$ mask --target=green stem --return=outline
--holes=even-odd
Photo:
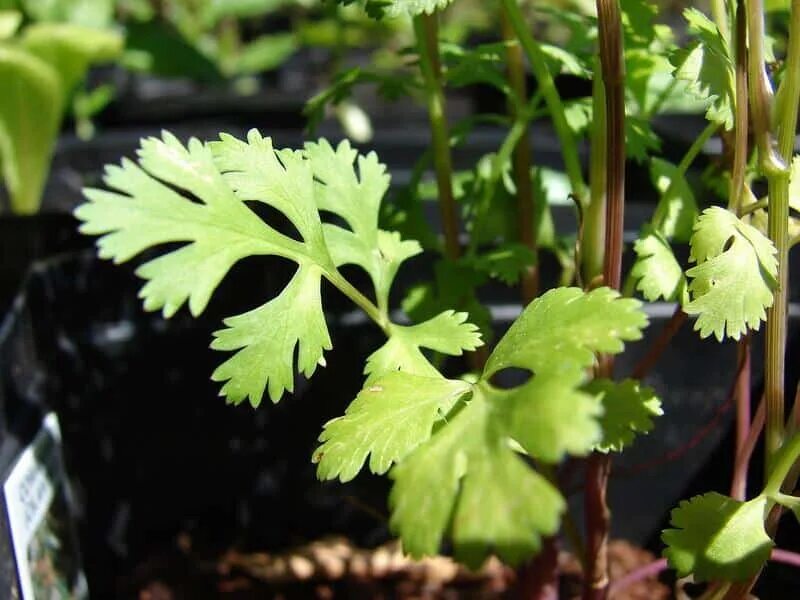
[[[653,226],[657,229],[662,227],[669,212],[669,203],[678,190],[678,182],[684,178],[690,167],[711,137],[715,134],[719,127],[717,123],[709,123],[691,145],[677,166],[675,175],[671,180],[660,200],[656,209],[653,219]]]
[[[388,335],[390,335],[390,324],[387,314],[381,310],[371,301],[359,291],[335,269],[331,271],[327,270],[324,273],[326,278],[340,291],[359,307]]]
[[[520,242],[534,254],[534,263],[526,268],[522,275],[522,300],[526,304],[533,300],[538,292],[538,274],[536,201],[531,180],[531,157],[529,117],[526,107],[528,94],[523,52],[521,46],[516,41],[508,13],[504,9],[502,13],[503,37],[508,44],[506,53],[507,65],[507,78],[513,101],[509,101],[509,111],[516,124],[524,117],[524,125],[513,151],[513,170],[516,192]]]
[[[736,35],[735,60],[735,102],[734,135],[734,153],[731,174],[728,208],[738,214],[742,212],[747,161],[749,153],[748,143],[749,123],[749,115],[747,98],[748,84],[747,61],[747,25],[744,0],[737,0],[737,8],[735,17]]]
[[[800,434],[790,437],[779,452],[775,455],[772,468],[769,472],[768,477],[763,493],[766,496],[773,497],[781,493],[784,483],[800,457]]]
[[[582,174],[576,140],[567,122],[564,107],[546,62],[544,54],[540,46],[531,33],[518,4],[518,0],[502,0],[502,4],[511,25],[527,57],[541,93],[549,110],[559,141],[567,175],[569,179],[573,194],[585,205],[586,197],[586,186]]]
[[[438,192],[439,205],[441,214],[445,241],[445,256],[451,260],[456,260],[460,254],[458,217],[454,197],[452,179],[452,164],[449,129],[446,117],[446,104],[442,82],[439,56],[438,25],[438,12],[431,14],[423,14],[414,18],[414,27],[419,55],[421,69],[426,91]]]
[[[766,434],[767,465],[780,447],[784,433],[784,413],[785,395],[784,382],[787,316],[788,262],[789,238],[788,232],[789,212],[789,173],[785,166],[792,154],[800,99],[800,0],[793,0],[791,11],[786,75],[781,92],[781,100],[776,117],[778,159],[784,168],[767,172],[769,191],[768,233],[777,250],[778,272],[778,286],[774,296],[774,302],[767,314],[765,369]],[[750,15],[748,23],[750,27],[750,78],[759,67],[763,71],[763,18],[760,11],[757,19]],[[758,98],[754,98],[751,90],[751,103],[764,102],[765,92],[757,94]],[[762,0],[751,0],[753,6],[748,5],[749,10],[760,9]],[[754,58],[762,61],[759,65],[753,65]],[[760,126],[754,115],[754,126]],[[756,129],[757,137],[764,134]]]
[[[604,260],[606,223],[606,210],[607,160],[605,140],[606,132],[606,105],[605,88],[601,77],[595,77],[593,83],[592,101],[593,109],[593,120],[590,133],[590,201],[584,212],[582,227],[583,234],[580,245],[580,257],[577,257],[583,282],[587,284],[602,274]],[[595,74],[600,72],[599,61],[595,61]]]
[[[711,11],[713,19],[719,30],[726,42],[730,40],[730,30],[727,11],[726,0],[711,0]]]

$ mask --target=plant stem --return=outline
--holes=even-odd
[[[527,119],[525,128],[515,146],[513,154],[513,169],[517,200],[517,213],[520,223],[520,240],[533,254],[535,258],[534,263],[526,268],[522,276],[522,294],[524,305],[536,298],[538,287],[537,225],[535,200],[531,180],[531,161],[530,130]],[[526,73],[521,46],[517,43],[507,10],[502,10],[503,38],[507,42],[506,57],[508,83],[515,100],[509,103],[509,109],[512,119],[518,120],[527,103]]]
[[[789,439],[775,456],[772,469],[768,474],[767,482],[762,493],[768,496],[773,496],[780,493],[786,479],[800,456],[800,434],[796,434]]]
[[[502,5],[510,23],[528,59],[532,71],[537,81],[539,89],[549,110],[560,145],[566,172],[574,195],[579,198],[581,202],[585,204],[586,186],[582,174],[576,140],[567,122],[564,107],[546,62],[544,54],[540,46],[531,33],[518,4],[518,0],[502,0]]]
[[[737,460],[744,455],[744,450],[746,446],[751,426],[751,399],[750,390],[751,368],[750,336],[746,334],[737,344],[737,377],[735,385],[736,419],[736,432],[735,451],[734,474],[739,470]],[[746,479],[734,479],[737,485],[732,485],[731,496],[738,500],[744,500],[746,496]]]
[[[767,171],[769,190],[768,232],[777,250],[778,272],[778,286],[774,296],[774,303],[767,312],[765,383],[766,413],[766,432],[767,466],[781,444],[784,433],[784,413],[785,393],[784,384],[787,317],[788,261],[789,240],[788,231],[789,209],[789,172],[784,166],[790,159],[793,148],[800,98],[800,0],[793,0],[791,10],[786,74],[780,94],[781,100],[776,118],[778,141],[778,160],[782,160],[784,168],[776,171]],[[759,18],[750,17],[748,23],[750,27],[750,78],[756,66],[752,64],[754,59],[761,60],[760,66],[763,73],[763,17],[759,11]],[[756,8],[761,9],[762,0],[750,0],[755,4],[747,8],[752,11]],[[751,96],[751,101],[764,101],[764,91],[757,95],[759,100]],[[754,114],[754,125],[759,126]]]
[[[620,0],[597,0],[601,73],[606,97],[606,224],[603,269],[604,284],[618,290],[621,283],[625,181],[625,113],[623,48]],[[589,458],[586,480],[586,516],[588,544],[587,571],[584,575],[584,600],[598,600],[607,598],[609,584],[607,546],[610,527],[610,513],[606,500],[606,494],[611,465],[609,456],[596,453]],[[600,357],[600,370],[602,375],[611,376],[614,367],[611,357]]]
[[[583,282],[588,283],[601,274],[603,270],[606,230],[606,187],[607,183],[606,164],[606,147],[604,143],[606,132],[606,101],[604,84],[601,77],[595,77],[593,81],[592,99],[593,117],[590,133],[590,170],[589,174],[590,190],[589,203],[583,212],[582,231],[580,242],[580,257],[576,257]],[[599,72],[599,61],[596,61],[594,72]]]
[[[748,132],[749,128],[747,94],[747,24],[745,16],[744,0],[737,0],[737,8],[735,18],[736,37],[735,42],[735,86],[736,94],[734,134],[733,162],[731,170],[731,185],[729,193],[728,209],[739,215],[741,215],[746,165],[748,157]],[[747,465],[742,468],[737,462],[744,457],[751,426],[751,397],[750,392],[751,368],[750,335],[745,335],[737,344],[737,378],[735,386],[736,420],[736,437],[734,461],[734,475],[732,479],[731,494],[733,498],[744,501],[746,497],[746,483]],[[749,463],[749,455],[745,458]],[[739,473],[745,475],[737,477]]]
[[[336,269],[331,272],[325,271],[326,278],[338,289],[360,308],[388,335],[390,335],[390,324],[385,311],[381,311],[376,305],[365,296],[340,274]]]
[[[445,256],[452,261],[460,257],[459,232],[459,225],[452,184],[452,164],[449,129],[446,117],[446,102],[442,83],[438,36],[438,12],[431,14],[422,14],[414,18],[414,27],[419,55],[421,69],[426,91],[438,192],[438,196],[445,242]]]
[[[638,362],[631,373],[630,377],[639,380],[643,379],[655,364],[669,345],[669,343],[686,321],[687,315],[678,303],[672,316],[662,329],[658,337],[652,344],[645,355]]]
[[[691,145],[686,152],[677,166],[676,171],[674,176],[665,190],[658,204],[653,220],[653,226],[660,229],[669,213],[669,202],[678,189],[677,183],[685,176],[689,168],[695,160],[707,143],[719,129],[719,125],[715,123],[709,123]]]
[[[743,443],[736,456],[731,488],[731,496],[741,495],[742,497],[746,497],[746,489],[749,464],[754,450],[764,426],[765,416],[765,407],[764,398],[762,397],[749,428],[747,437]]]

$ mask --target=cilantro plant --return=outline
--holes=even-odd
[[[319,288],[324,278],[364,312],[387,338],[366,360],[363,386],[343,415],[323,425],[314,460],[320,479],[349,481],[365,469],[392,478],[390,525],[409,553],[418,557],[450,548],[458,560],[477,568],[490,553],[527,571],[531,597],[549,597],[562,530],[583,565],[585,599],[605,598],[609,592],[607,545],[610,515],[605,496],[614,456],[656,425],[662,403],[642,380],[689,316],[700,336],[736,340],[739,360],[731,366],[737,409],[737,450],[730,498],[714,492],[680,503],[663,538],[669,563],[680,574],[711,583],[706,597],[745,597],[770,553],[782,507],[800,512],[794,490],[798,475],[800,408],[783,418],[789,248],[800,239],[790,207],[800,206],[800,161],[792,157],[800,92],[800,3],[792,3],[783,69],[775,69],[776,95],[766,69],[773,57],[760,0],[713,1],[711,17],[692,7],[684,12],[688,39],[682,46],[646,0],[597,0],[593,11],[559,11],[508,0],[483,8],[502,33],[497,41],[465,48],[440,27],[461,2],[446,0],[353,0],[368,16],[406,29],[410,45],[390,67],[347,69],[308,103],[312,125],[360,84],[375,84],[388,95],[418,98],[429,116],[431,145],[418,162],[410,186],[386,202],[391,180],[377,155],[322,139],[295,149],[279,149],[254,129],[244,141],[223,133],[218,140],[181,142],[169,133],[143,140],[136,159],[106,168],[105,189],[86,190],[87,202],[75,211],[84,233],[98,236],[99,256],[120,263],[169,242],[173,247],[138,267],[144,308],[172,316],[185,305],[198,316],[233,265],[244,257],[274,255],[297,264],[286,288],[249,312],[227,318],[211,346],[228,354],[212,375],[230,404],[276,402],[293,389],[296,372],[310,378],[334,349]],[[659,199],[633,247],[636,260],[627,274],[622,267],[626,164],[632,161],[648,169]],[[675,304],[675,314],[627,380],[616,377],[613,359],[648,326],[638,295]],[[708,122],[676,165],[663,156],[651,121],[663,111],[698,109]],[[498,89],[508,106],[504,114],[472,115],[465,123],[448,120],[446,90],[477,84]],[[517,287],[525,307],[505,335],[496,336],[477,292],[491,279]],[[401,303],[411,322],[392,320],[390,291],[402,263],[426,249],[438,256],[434,280],[413,285]],[[452,148],[467,141],[478,122],[506,127],[502,145],[467,171],[454,171]],[[568,510],[558,467],[568,458],[585,461],[584,502],[586,531],[582,536]],[[556,174],[536,164],[530,150],[530,125],[536,118],[547,118],[558,140],[564,171]],[[750,414],[750,344],[762,322],[766,322],[765,397],[754,418]],[[766,479],[758,494],[748,498],[745,486],[749,457],[763,426],[766,433]],[[547,198],[559,193],[576,207],[577,235],[554,231]],[[725,150],[707,171],[701,197],[688,175],[706,143],[717,135]],[[544,290],[537,267],[544,251],[552,253],[562,266],[561,286]],[[556,79],[565,73],[588,81],[589,96],[565,100]],[[294,226],[294,236],[259,218],[247,203],[265,203]],[[445,376],[440,357],[468,354],[470,371],[459,377]],[[441,236],[423,219],[424,197],[434,196],[441,212]],[[359,288],[339,269],[354,264],[369,276],[369,289]],[[498,383],[507,370],[525,371],[530,377],[510,390]],[[689,243],[689,264],[682,264],[672,246]],[[549,29],[568,33],[558,44],[539,38]],[[579,148],[589,142],[588,165],[582,164]],[[760,179],[768,183],[766,198],[756,197]],[[431,186],[423,178],[430,166],[435,176]],[[528,91],[527,68],[537,84]]]

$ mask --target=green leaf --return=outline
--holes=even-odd
[[[552,464],[559,463],[565,455],[582,456],[588,454],[601,439],[602,432],[598,420],[602,413],[602,406],[592,394],[582,391],[580,387],[584,379],[584,374],[576,370],[565,369],[536,374],[525,384],[508,391],[492,389],[487,396],[491,398],[504,422],[506,432],[532,456],[541,461]]]
[[[707,103],[707,120],[721,124],[727,131],[733,128],[735,101],[734,78],[734,65],[730,48],[715,24],[697,9],[687,8],[684,12],[689,31],[696,39],[686,47],[678,49],[671,57],[671,61],[675,68],[675,77],[688,83],[690,91],[700,99]]]
[[[680,576],[693,575],[697,581],[743,581],[756,574],[767,560],[774,544],[764,529],[767,503],[766,498],[760,496],[748,502],[741,502],[713,492],[682,502],[671,514],[671,523],[674,528],[663,531],[662,539],[667,546],[663,554]]]
[[[431,437],[434,424],[445,417],[459,399],[469,391],[470,385],[463,381],[448,380],[441,377],[423,377],[401,372],[388,372],[362,390],[348,408],[345,415],[327,423],[319,439],[323,443],[314,454],[314,462],[318,462],[318,477],[323,480],[339,478],[343,482],[353,479],[358,473],[369,455],[370,472],[381,474]]]
[[[416,16],[424,13],[431,14],[435,11],[446,8],[453,0],[387,0],[385,11],[389,17],[410,16]]]
[[[621,382],[616,382],[606,379],[595,379],[586,386],[586,391],[599,397],[602,403],[603,414],[601,419],[602,439],[595,448],[601,452],[621,452],[632,443],[637,434],[647,433],[653,429],[653,417],[663,415],[660,401],[656,396],[653,389],[643,386],[637,381],[629,379]]]
[[[467,261],[476,269],[511,286],[518,282],[521,274],[536,263],[536,256],[531,249],[521,243],[507,243],[476,255]]]
[[[69,94],[85,76],[91,64],[111,61],[121,54],[123,46],[123,38],[115,31],[70,24],[49,23],[33,24],[26,28],[21,40],[24,47],[53,67],[59,75],[64,94]]]
[[[0,10],[0,40],[10,39],[17,31],[22,22],[23,16],[18,10]]]
[[[404,549],[413,556],[432,555],[439,551],[444,536],[451,531],[456,559],[476,569],[491,549],[509,564],[517,564],[539,549],[542,535],[552,535],[557,529],[566,502],[554,487],[532,469],[510,448],[509,441],[492,418],[492,406],[479,390],[470,401],[426,442],[398,465],[390,474],[395,481],[390,497],[392,509],[391,528],[401,536]]]
[[[38,210],[60,124],[63,101],[62,91],[57,74],[49,65],[29,53],[17,48],[5,45],[0,47],[0,79],[3,83],[3,91],[0,95],[0,165],[4,182],[9,194],[12,211],[19,214],[33,214]]]
[[[441,50],[442,58],[447,66],[446,75],[448,83],[454,87],[463,87],[478,84],[486,84],[492,86],[507,96],[511,96],[509,85],[503,71],[507,51],[505,43],[493,43],[489,44],[481,44],[474,47],[465,48],[457,44],[441,44]]]
[[[148,281],[140,293],[147,311],[163,309],[164,316],[170,317],[188,300],[192,315],[198,315],[204,310],[213,291],[230,268],[240,259],[250,255],[275,254],[290,257],[302,256],[303,245],[280,234],[261,221],[244,203],[237,199],[215,166],[210,148],[194,138],[185,148],[174,136],[165,132],[162,139],[154,138],[143,139],[139,154],[139,165],[125,158],[120,166],[107,166],[104,181],[113,191],[89,189],[84,192],[89,202],[79,207],[74,214],[82,221],[81,232],[92,235],[104,234],[97,242],[100,257],[123,263],[148,248],[170,242],[190,242],[179,249],[147,262],[136,273]],[[192,202],[173,188],[193,194],[201,202]]]
[[[323,350],[330,350],[332,346],[325,321],[320,294],[321,271],[317,267],[301,265],[294,277],[279,296],[255,310],[225,320],[226,329],[215,332],[211,348],[218,350],[238,352],[214,371],[212,380],[225,383],[219,395],[225,395],[229,403],[238,404],[247,398],[254,407],[258,406],[267,385],[270,399],[277,404],[285,390],[292,392],[294,387],[293,354],[297,346],[297,369],[310,379],[318,365],[324,366]]]
[[[637,280],[636,289],[641,292],[646,300],[652,302],[662,299],[668,301],[678,301],[685,304],[686,282],[682,267],[674,256],[671,246],[661,233],[648,226],[643,232],[642,237],[635,242],[634,247],[637,259],[631,271],[631,276]]]
[[[754,227],[743,222],[732,213],[720,207],[712,207],[705,210],[697,220],[691,242],[690,260],[698,264],[685,273],[692,280],[689,286],[691,302],[683,307],[688,315],[699,315],[695,327],[703,338],[713,333],[720,342],[725,335],[737,340],[749,328],[757,331],[761,321],[766,319],[765,309],[772,305],[777,271],[776,251],[771,241]]]
[[[89,201],[75,211],[85,234],[104,234],[98,242],[101,257],[122,262],[149,248],[173,241],[188,244],[143,264],[136,273],[148,281],[140,293],[147,310],[163,309],[165,316],[171,316],[187,301],[194,316],[204,310],[214,289],[237,261],[251,255],[277,255],[298,263],[298,271],[278,297],[245,314],[226,319],[227,329],[217,332],[212,348],[237,352],[214,372],[213,380],[226,382],[221,390],[230,402],[258,404],[265,388],[274,402],[293,387],[294,351],[298,347],[297,368],[310,377],[331,345],[320,300],[320,277],[341,281],[326,243],[319,210],[333,211],[366,239],[377,241],[382,286],[387,289],[400,262],[417,247],[377,230],[377,206],[389,182],[375,156],[359,157],[345,143],[335,151],[324,144],[309,144],[304,151],[274,150],[271,141],[252,129],[246,142],[222,133],[218,142],[204,144],[193,138],[185,148],[172,134],[144,140],[139,153],[139,165],[124,159],[121,167],[108,167],[105,182],[114,191],[86,190]],[[264,202],[281,212],[294,226],[302,240],[291,239],[265,223],[244,203],[250,201]],[[421,342],[430,343],[432,334],[427,331]],[[355,173],[354,163],[358,163],[360,179]]]
[[[131,22],[126,25],[126,46],[121,62],[127,69],[140,72],[145,72],[162,77],[188,78],[193,80],[205,82],[218,82],[222,80],[222,75],[216,63],[192,45],[183,35],[170,25],[158,19],[145,22]]]
[[[239,74],[256,74],[273,70],[284,64],[297,50],[297,42],[293,33],[278,33],[260,36],[242,48],[235,60],[234,71]]]
[[[419,324],[408,326],[390,325],[389,340],[382,346],[368,357],[365,372],[368,376],[366,384],[369,385],[388,373],[396,371],[431,377],[437,376],[438,372],[423,355],[421,348],[425,348],[449,355],[460,355],[465,351],[472,351],[482,345],[481,337],[477,327],[467,321],[467,313],[448,310],[431,319]]]
[[[109,26],[112,21],[114,9],[114,0],[22,0],[22,4],[27,14],[37,21],[54,22],[62,22],[90,27],[100,28]]]
[[[650,164],[650,176],[654,186],[661,194],[653,219],[658,231],[668,239],[674,239],[680,242],[688,242],[692,234],[692,229],[698,214],[697,204],[692,190],[684,174],[680,172],[677,166],[658,157],[653,157]]]
[[[202,20],[208,27],[212,27],[224,18],[235,18],[240,19],[264,16],[297,3],[292,0],[208,0],[200,4],[202,8]]]
[[[548,291],[527,307],[498,344],[488,359],[484,372],[484,378],[488,378],[502,369],[509,367],[529,369],[535,374],[550,372],[582,371],[595,363],[595,353],[619,353],[623,348],[623,342],[641,339],[641,331],[647,324],[647,318],[641,309],[641,303],[635,299],[621,298],[618,292],[602,286],[587,293],[578,288],[559,288]]]

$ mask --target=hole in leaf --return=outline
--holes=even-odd
[[[723,252],[727,252],[732,246],[735,240],[735,236],[730,236],[726,242],[723,248]]]
[[[534,375],[531,370],[517,367],[509,367],[496,372],[490,379],[491,385],[499,389],[510,390],[521,386],[528,382]]]

